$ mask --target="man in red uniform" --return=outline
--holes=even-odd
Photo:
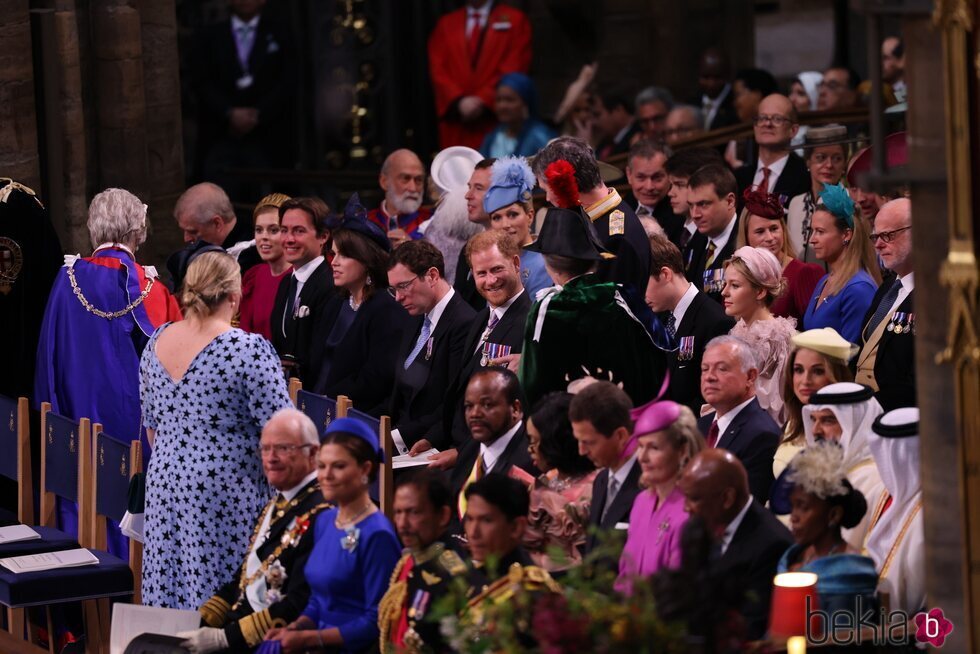
[[[467,0],[466,6],[442,16],[430,36],[428,44],[429,64],[439,122],[440,146],[464,145],[477,149],[485,136],[496,123],[492,106],[497,82],[503,74],[511,72],[527,73],[531,62],[531,27],[526,15],[518,9],[488,0]]]

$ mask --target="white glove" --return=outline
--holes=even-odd
[[[177,633],[175,636],[186,639],[180,644],[185,648],[189,649],[192,654],[208,654],[228,648],[228,641],[223,629],[219,628],[205,627],[196,630]]]

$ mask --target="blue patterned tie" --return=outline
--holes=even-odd
[[[666,330],[672,341],[676,339],[676,319],[673,312],[666,312],[665,321],[665,326]]]
[[[404,365],[404,369],[408,369],[428,340],[431,332],[431,322],[429,316],[425,315],[421,331],[415,345],[405,361]]]
[[[882,299],[868,323],[864,332],[864,337],[866,341],[874,332],[890,311],[902,287],[901,281],[897,278]]]

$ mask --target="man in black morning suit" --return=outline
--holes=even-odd
[[[775,452],[782,435],[782,430],[757,401],[755,387],[758,371],[751,348],[738,338],[726,335],[717,337],[708,343],[702,359],[701,393],[713,411],[699,418],[698,427],[706,437],[706,447],[724,449],[737,456],[747,471],[751,494],[762,502],[767,501],[774,480],[772,466]]]
[[[460,532],[466,504],[464,493],[467,486],[492,472],[532,479],[540,473],[534,466],[529,455],[520,384],[515,374],[505,368],[496,367],[477,370],[469,381],[465,390],[466,422],[471,436],[459,450],[455,464],[450,473],[450,486],[456,499],[452,531]],[[512,467],[520,468],[525,474],[511,472]]]
[[[449,389],[443,412],[444,434],[451,435],[453,446],[458,448],[469,440],[470,432],[463,413],[463,397],[468,381],[474,372],[491,365],[507,365],[508,360],[521,353],[526,320],[532,301],[521,282],[520,251],[512,237],[500,230],[491,230],[473,236],[465,248],[478,292],[485,301],[485,306],[476,314],[466,338],[461,366]]]
[[[736,212],[736,181],[730,170],[725,165],[711,164],[698,169],[689,179],[688,200],[690,215],[701,238],[693,237],[689,243],[685,259],[690,261],[685,270],[687,278],[698,288],[720,304],[723,285],[724,262],[731,257],[735,249],[738,229],[738,216]]]
[[[663,230],[670,241],[679,242],[680,234],[684,227],[685,216],[674,214],[668,194],[671,184],[665,167],[671,151],[663,145],[646,140],[640,140],[630,148],[627,161],[626,172],[630,190],[624,197],[624,202],[634,210],[638,218],[652,218]]]
[[[651,276],[646,291],[646,303],[654,311],[660,314],[661,322],[674,334],[675,350],[667,353],[670,378],[666,398],[688,406],[698,416],[704,401],[700,389],[701,363],[705,347],[712,338],[728,333],[735,324],[734,319],[726,315],[721,306],[706,296],[685,278],[681,254],[676,245],[659,235],[650,236],[651,251]]]
[[[296,67],[292,39],[287,30],[267,13],[262,12],[265,1],[230,1],[230,19],[203,29],[195,38],[192,72],[195,91],[198,102],[198,141],[194,176],[221,184],[234,197],[239,198],[249,190],[243,183],[226,177],[222,169],[232,167],[288,167],[293,161],[291,124]]]
[[[803,159],[790,149],[791,140],[799,130],[797,112],[789,98],[780,94],[773,94],[764,98],[760,103],[754,126],[754,138],[758,148],[758,157],[736,170],[735,175],[738,185],[738,208],[742,208],[742,193],[749,187],[765,187],[766,191],[777,196],[784,207],[788,205],[790,199],[809,190],[812,184],[809,172]]]
[[[913,250],[911,223],[911,204],[908,198],[900,198],[884,204],[874,219],[874,246],[882,262],[893,274],[880,285],[865,317],[860,351],[856,359],[856,382],[869,386],[875,391],[875,397],[886,411],[902,407],[916,406],[915,359],[914,343],[915,337]]]
[[[279,209],[284,256],[294,270],[280,282],[271,314],[272,343],[291,376],[297,376],[309,386],[316,381],[322,355],[322,344],[315,341],[314,333],[334,292],[332,272],[322,253],[330,234],[329,223],[329,211],[324,201],[314,197],[288,199]]]
[[[580,453],[590,459],[600,471],[593,482],[592,501],[589,520],[589,532],[583,553],[586,554],[597,546],[599,539],[593,531],[597,529],[607,536],[609,531],[618,530],[622,537],[620,547],[625,541],[625,536],[633,503],[640,490],[639,484],[640,470],[635,450],[628,447],[632,435],[633,423],[631,416],[632,403],[624,391],[610,382],[600,381],[588,385],[573,397],[569,410],[569,416]]]
[[[275,624],[293,622],[306,607],[310,592],[305,579],[304,569],[313,547],[315,521],[320,513],[330,507],[321,495],[316,478],[316,461],[319,445],[317,429],[309,418],[295,408],[285,408],[273,415],[263,428],[260,443],[261,457],[266,478],[276,494],[259,516],[253,541],[239,575],[225,583],[199,609],[204,627],[178,635],[190,641],[192,651],[204,654],[220,650],[249,651],[260,644],[266,632]]]
[[[389,286],[395,290],[395,298],[415,320],[404,341],[397,361],[395,383],[390,405],[390,414],[393,428],[392,437],[399,454],[423,452],[431,447],[445,449],[451,442],[449,435],[443,433],[443,408],[450,383],[456,375],[463,361],[465,341],[476,312],[458,295],[444,278],[444,262],[441,252],[427,240],[408,241],[395,249],[389,262]]]
[[[709,576],[744,590],[739,610],[745,619],[748,639],[753,640],[763,637],[768,621],[773,579],[779,560],[793,542],[790,532],[762,505],[762,499],[750,495],[748,479],[745,469],[733,454],[721,449],[707,449],[695,456],[682,475],[679,486],[685,497],[686,507],[691,515],[702,519],[717,539],[710,558]]]

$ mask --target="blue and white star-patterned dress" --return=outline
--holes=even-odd
[[[142,594],[145,605],[195,610],[236,573],[245,556],[258,513],[271,495],[264,477],[258,449],[262,425],[278,410],[291,404],[277,354],[262,336],[232,329],[221,334],[196,355],[181,380],[175,382],[157,358],[155,346],[158,336],[168,325],[164,325],[152,335],[140,361],[140,393],[145,427],[156,430],[154,446],[146,477],[145,518]]]

